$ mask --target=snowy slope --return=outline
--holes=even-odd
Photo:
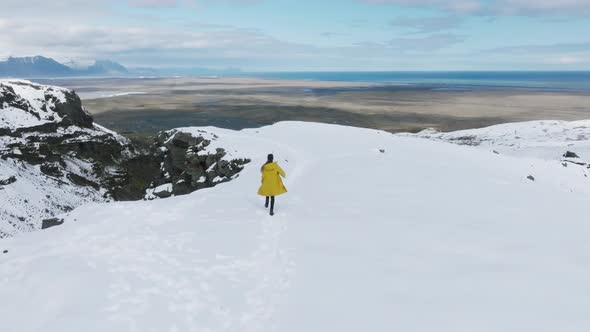
[[[238,131],[201,128],[216,133],[220,145],[234,148],[252,159],[237,179],[216,187],[165,200],[85,205],[70,212],[63,226],[0,241],[0,312],[2,332],[50,331],[277,331],[286,332],[317,331],[450,331],[536,331],[588,331],[590,327],[590,274],[589,243],[590,182],[583,168],[562,167],[558,161],[491,153],[487,150],[357,128],[285,121],[265,128]],[[270,217],[255,194],[259,183],[259,168],[270,151],[286,171],[288,194],[277,198],[276,216]],[[535,182],[525,178],[533,173]]]
[[[464,130],[446,133],[436,131],[431,129],[420,132],[415,136],[432,139],[451,142],[456,144],[478,146],[488,150],[493,149],[498,152],[520,156],[527,156],[545,159],[559,159],[568,150],[575,152],[583,158],[590,161],[590,120],[570,121],[545,120],[503,124],[477,129]]]
[[[49,177],[42,173],[39,166],[31,165],[14,160],[0,160],[0,180],[14,177],[15,182],[0,188],[0,238],[38,229],[40,229],[42,220],[52,217],[57,214],[72,210],[73,208],[92,201],[105,201],[104,190],[96,190],[90,187],[78,186],[54,177]],[[73,158],[67,158],[68,168],[72,173],[81,174],[91,172],[93,165]]]
[[[42,220],[70,210],[85,203],[95,201],[105,201],[105,189],[82,185],[74,179],[83,179],[97,183],[98,179],[95,171],[96,162],[91,158],[93,154],[100,155],[101,151],[106,151],[109,144],[116,150],[125,150],[129,143],[127,139],[92,122],[92,118],[86,113],[74,92],[63,88],[36,84],[25,80],[0,80],[0,238],[41,228]],[[82,156],[77,154],[75,150],[85,150]]]

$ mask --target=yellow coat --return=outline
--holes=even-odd
[[[286,193],[287,191],[282,181],[281,176],[285,178],[286,174],[276,162],[265,164],[262,168],[262,184],[258,190],[258,194],[264,196],[277,196]]]

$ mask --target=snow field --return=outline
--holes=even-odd
[[[357,128],[286,121],[264,128],[234,131],[211,128],[198,128],[217,134],[216,144],[253,159],[234,181],[184,196],[146,202],[87,204],[71,212],[62,226],[0,241],[0,248],[10,251],[0,257],[0,315],[4,331],[266,331],[296,332],[305,331],[587,331],[590,326],[590,265],[588,245],[590,189],[582,168],[562,167],[558,161],[495,154],[487,150]],[[260,182],[259,168],[270,152],[287,173],[287,194],[277,197],[275,217],[270,217],[256,191]],[[525,179],[534,172],[535,182]]]

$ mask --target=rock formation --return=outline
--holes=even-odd
[[[215,138],[205,132],[196,136],[176,130],[162,132],[155,137],[152,146],[146,149],[139,149],[128,139],[96,124],[83,107],[79,97],[72,91],[62,88],[40,85],[25,81],[0,81],[0,200],[4,203],[0,209],[0,237],[41,228],[44,220],[49,220],[84,203],[96,201],[153,199],[184,194],[230,180],[236,176],[248,159],[230,158],[222,147],[211,147]]]

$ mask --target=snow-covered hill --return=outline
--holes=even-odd
[[[445,141],[461,145],[477,146],[485,149],[516,156],[525,156],[553,160],[561,158],[568,150],[590,160],[590,120],[574,121],[555,121],[536,121],[502,124],[479,129],[464,130],[446,133],[430,129],[422,131],[414,136],[436,140]]]
[[[0,324],[5,332],[50,331],[339,331],[468,331],[487,332],[556,331],[581,332],[590,330],[589,241],[590,183],[585,166],[564,167],[559,160],[494,153],[490,150],[358,128],[287,121],[263,128],[234,131],[211,128],[184,128],[181,132],[209,131],[218,137],[218,143],[254,159],[234,181],[187,195],[162,200],[83,205],[68,214],[64,225],[0,241]],[[271,151],[287,173],[288,194],[277,197],[276,216],[270,217],[256,191],[260,182],[259,167]],[[557,142],[560,151],[569,149],[567,142]],[[587,126],[581,134],[589,135]]]

